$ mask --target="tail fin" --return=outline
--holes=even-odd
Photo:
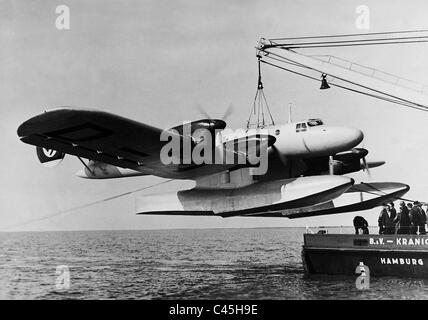
[[[53,167],[57,165],[61,162],[65,155],[65,154],[52,149],[48,149],[39,147],[36,147],[37,155],[37,156],[39,160],[44,166],[49,167]]]

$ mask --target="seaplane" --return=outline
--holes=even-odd
[[[282,124],[272,124],[236,131],[226,131],[226,121],[219,119],[202,119],[164,130],[103,111],[62,107],[44,112],[22,123],[17,130],[22,142],[36,146],[37,156],[41,163],[50,166],[58,164],[66,154],[77,157],[84,165],[76,176],[89,179],[110,179],[152,175],[168,179],[182,179],[196,181],[192,189],[136,197],[137,214],[210,216],[229,217],[238,216],[295,218],[370,209],[387,201],[401,196],[409,190],[409,186],[401,183],[382,183],[358,184],[346,174],[379,166],[385,162],[366,162],[368,150],[356,147],[362,142],[364,135],[360,129],[326,125],[320,118]],[[196,162],[183,151],[188,140],[190,151],[201,150],[200,154],[212,152],[211,158],[218,161]],[[173,160],[166,164],[161,153],[175,139],[180,142],[178,155],[172,154],[173,147],[164,152]],[[166,132],[171,136],[165,142],[160,137]],[[201,129],[204,134],[203,139],[196,132]],[[263,171],[261,161],[268,161]],[[213,143],[208,143],[210,135]],[[265,151],[266,157],[261,156]]]
[[[296,53],[297,45],[262,39],[258,48],[259,79],[252,112],[245,128],[231,131],[223,119],[206,118],[181,124],[171,128],[162,129],[100,110],[61,107],[46,111],[27,120],[18,127],[17,134],[22,142],[35,146],[39,161],[44,165],[51,166],[58,164],[67,154],[78,158],[84,166],[76,175],[88,179],[112,179],[150,175],[168,179],[194,181],[194,188],[168,193],[141,195],[136,198],[136,214],[157,215],[178,215],[232,217],[277,217],[298,218],[367,210],[402,197],[410,188],[407,184],[396,182],[357,182],[347,175],[383,165],[384,161],[370,162],[366,161],[368,150],[358,147],[364,138],[363,132],[356,128],[326,125],[321,119],[310,119],[276,124],[269,110],[263,90],[260,67],[261,63],[269,64],[269,58],[288,64],[287,68],[298,68],[323,75],[321,89],[342,85],[332,80],[344,80],[367,89],[371,87],[378,94],[384,94],[385,99],[420,108],[426,105],[408,94],[408,87],[397,92],[396,84],[385,83],[374,76],[380,73],[372,72],[367,75],[349,68],[343,68],[328,61]],[[353,44],[354,40],[344,40],[337,45]],[[292,72],[304,75],[303,71],[286,69]],[[275,50],[283,50],[280,56]]]

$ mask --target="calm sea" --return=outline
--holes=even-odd
[[[371,288],[363,292],[356,289],[354,277],[309,279],[304,276],[301,258],[303,228],[268,228],[262,229],[221,229],[199,230],[47,232],[0,233],[0,299],[239,299],[428,299],[428,280],[415,280],[392,278],[371,278]],[[59,281],[69,271],[69,289],[66,283]]]

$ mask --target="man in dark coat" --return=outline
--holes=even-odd
[[[420,205],[421,209],[424,214],[425,224],[425,226],[428,226],[427,216],[428,214],[428,203],[424,203],[423,206],[427,207],[425,209],[425,211],[422,207],[422,203],[421,206]],[[425,229],[426,233],[428,232],[428,229]]]
[[[395,226],[394,222],[395,216],[392,215],[393,213],[390,206],[385,204],[381,212],[378,220],[379,230],[379,234],[394,234],[395,232]]]
[[[400,204],[399,211],[394,221],[394,222],[396,226],[397,234],[409,234],[410,232],[410,224],[409,211],[404,202],[403,200]]]
[[[368,225],[368,223],[363,217],[359,216],[355,216],[353,220],[353,224],[355,229],[355,234],[360,234],[360,229],[361,229],[363,234],[369,234]]]
[[[416,201],[417,205],[419,209],[420,218],[419,231],[420,234],[426,234],[426,229],[425,227],[427,219],[426,214],[422,207],[422,205],[420,202]]]
[[[418,230],[420,227],[422,223],[423,218],[418,206],[418,202],[414,202],[414,203],[409,212],[410,224],[411,224],[410,233],[411,234],[417,234]]]
[[[396,210],[393,202],[390,202],[389,205],[391,212],[391,216],[395,218],[394,219],[396,218],[397,212]]]

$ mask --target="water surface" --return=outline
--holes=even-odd
[[[90,231],[68,232],[0,232],[0,299],[7,299],[293,299],[428,299],[428,279],[371,278],[371,289],[363,292],[356,289],[354,277],[336,278],[305,278],[300,254],[305,228],[261,228],[255,229],[164,230],[148,231]],[[70,272],[70,289],[59,289],[56,285],[57,278],[56,267],[66,265]]]

